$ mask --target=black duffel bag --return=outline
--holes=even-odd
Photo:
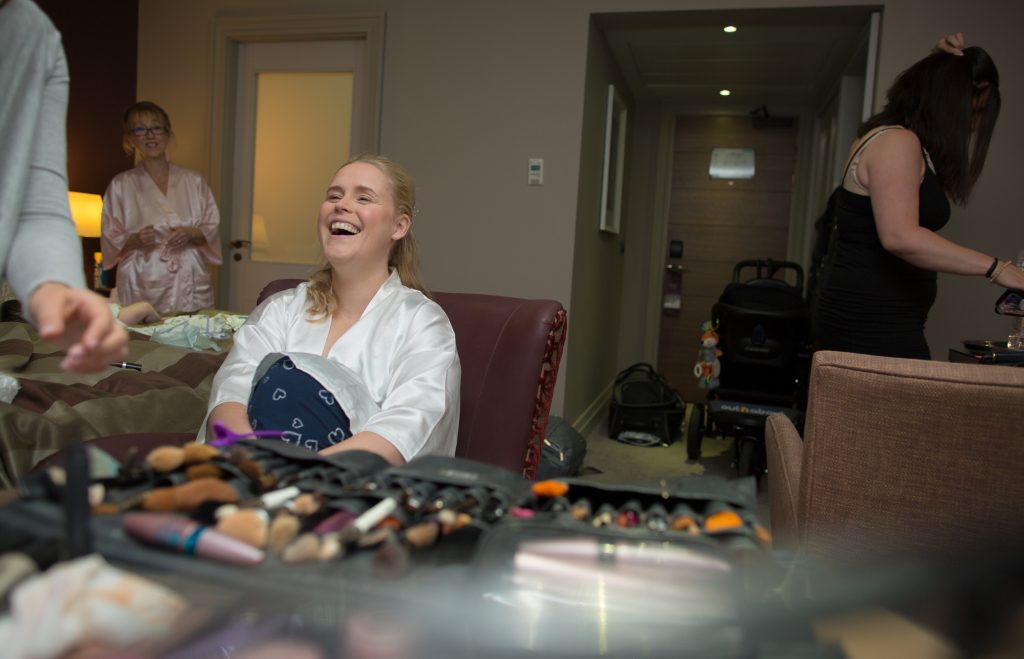
[[[632,444],[650,446],[659,444],[667,445],[677,440],[681,435],[686,405],[679,393],[670,387],[665,377],[657,372],[654,367],[646,363],[637,363],[623,370],[616,376],[609,411],[609,436],[617,440]]]

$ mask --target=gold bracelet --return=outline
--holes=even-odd
[[[1007,267],[1011,265],[1011,262],[1007,260],[1000,263],[989,278],[989,282],[995,284],[998,278]]]

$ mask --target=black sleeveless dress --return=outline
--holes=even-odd
[[[837,198],[835,236],[824,265],[816,304],[812,311],[813,329],[817,348],[875,355],[929,359],[930,353],[924,334],[925,323],[938,289],[936,272],[916,267],[886,251],[879,238],[869,197],[840,188]],[[941,229],[950,217],[950,205],[931,167],[927,167],[919,191],[919,221],[921,226],[933,231]]]

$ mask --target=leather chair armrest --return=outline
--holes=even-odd
[[[773,547],[779,549],[796,550],[797,546],[798,528],[797,505],[801,476],[803,448],[803,442],[792,422],[783,414],[777,413],[769,416],[766,421],[765,434],[767,465],[767,480],[770,510],[770,523],[773,539]]]

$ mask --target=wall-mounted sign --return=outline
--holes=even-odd
[[[709,172],[711,178],[726,179],[750,179],[754,177],[755,171],[755,153],[753,148],[716,148],[712,150]]]

